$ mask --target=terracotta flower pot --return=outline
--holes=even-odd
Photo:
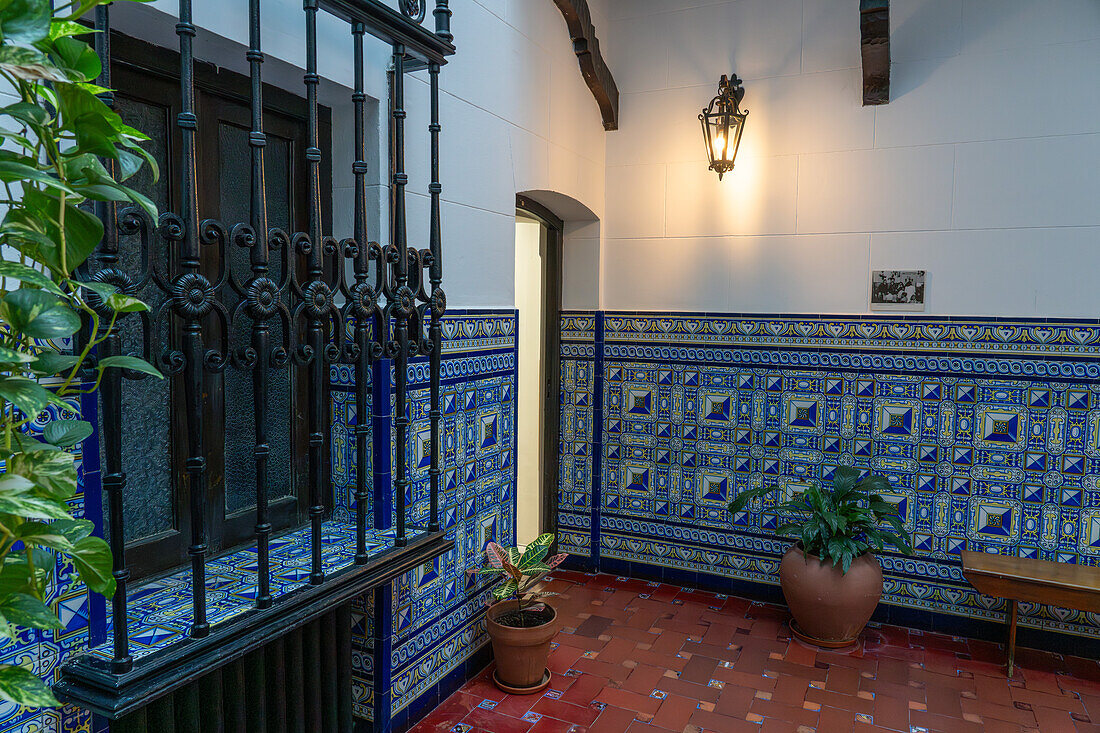
[[[553,612],[552,618],[542,625],[530,627],[515,627],[502,625],[496,621],[497,616],[516,610],[515,600],[497,602],[487,610],[486,618],[487,630],[491,639],[496,666],[494,678],[499,687],[514,694],[528,694],[540,691],[549,684],[547,665],[551,641],[559,628],[556,611],[550,604],[543,604]]]
[[[872,616],[881,598],[883,578],[878,559],[866,552],[853,561],[848,573],[843,573],[841,568],[814,555],[808,555],[796,544],[785,554],[780,564],[780,582],[783,593],[797,626],[792,630],[803,639],[823,646],[840,647],[853,643]]]

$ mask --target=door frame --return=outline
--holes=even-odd
[[[531,198],[518,193],[516,200],[517,214],[536,220],[547,229],[546,256],[544,262],[543,316],[545,327],[543,344],[544,372],[543,399],[544,411],[542,431],[542,461],[540,483],[542,514],[541,532],[557,534],[558,495],[560,459],[561,371],[560,337],[562,302],[562,269],[564,222],[549,209]]]

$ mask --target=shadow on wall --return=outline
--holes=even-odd
[[[957,31],[960,42],[953,53],[926,58],[914,58],[902,59],[901,69],[894,63],[891,84],[891,101],[898,99],[923,85],[939,67],[944,59],[962,52],[964,43],[970,45],[993,30],[994,17],[1000,24],[1006,20],[1007,9],[999,9],[996,15],[989,13],[975,13],[967,18],[962,17],[962,10],[960,2]],[[944,6],[935,2],[923,2],[909,5],[912,11],[897,22],[892,22],[891,38],[921,38],[926,36],[930,29],[940,29],[943,25]],[[901,8],[891,7],[892,21],[897,21]],[[968,38],[962,38],[964,23],[968,20]]]

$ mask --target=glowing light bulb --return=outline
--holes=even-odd
[[[713,140],[712,145],[714,152],[714,158],[717,160],[724,160],[726,155],[726,140],[724,135],[719,134]]]

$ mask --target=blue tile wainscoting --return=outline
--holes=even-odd
[[[829,481],[838,465],[852,465],[886,475],[917,550],[912,558],[883,552],[884,600],[877,618],[955,633],[1000,638],[1005,603],[976,593],[961,575],[959,553],[963,548],[1097,566],[1100,551],[1100,321],[973,318],[569,312],[562,320],[562,431],[558,525],[562,543],[581,566],[777,600],[777,562],[789,543],[775,536],[777,502],[810,481]],[[1099,648],[1096,614],[1021,603],[1021,640],[1054,648]],[[780,488],[733,518],[725,506],[738,491],[764,484]]]
[[[450,311],[444,319],[441,387],[444,470],[440,496],[441,526],[457,542],[453,551],[395,580],[359,605],[353,637],[355,715],[378,731],[405,731],[489,661],[483,616],[490,581],[475,582],[465,571],[480,566],[487,541],[515,542],[515,392],[517,381],[517,313],[513,310]],[[427,525],[429,517],[429,391],[427,361],[415,359],[408,369],[411,425],[405,450],[413,478],[406,492],[410,524]],[[391,431],[393,364],[383,362],[375,368],[371,401],[373,459],[372,468],[374,492],[370,515],[376,529],[387,529],[393,522],[393,509],[388,497],[394,448]],[[354,513],[355,451],[353,432],[358,416],[350,370],[341,367],[333,371],[333,474],[338,500]],[[388,395],[376,386],[389,383]]]
[[[506,544],[515,542],[515,402],[518,316],[515,310],[453,310],[445,316],[442,370],[443,434],[446,467],[441,496],[442,524],[457,543],[452,552],[358,601],[353,618],[354,710],[363,730],[403,732],[488,662],[488,650],[482,615],[490,581],[471,582],[465,571],[480,564],[484,544],[491,539]],[[107,641],[109,628],[104,598],[89,594],[68,564],[60,562],[47,599],[55,603],[65,628],[54,631],[26,630],[0,644],[0,664],[25,663],[48,680],[56,680],[62,661]],[[350,368],[338,364],[332,368],[332,475],[336,497],[330,530],[334,559],[348,539],[347,526],[354,521],[355,449],[354,428],[359,418]],[[392,534],[393,506],[388,492],[392,480],[393,448],[390,421],[393,394],[383,394],[376,385],[392,382],[392,363],[380,362],[372,374],[370,400],[364,414],[372,421],[371,500],[366,512],[375,537]],[[426,360],[416,359],[409,368],[412,425],[406,447],[414,475],[407,494],[410,524],[427,524],[429,509],[428,465],[423,459],[428,430],[428,373]],[[103,724],[76,707],[33,711],[0,701],[0,733],[91,733]],[[98,435],[94,435],[77,447],[79,490],[71,502],[77,516],[102,517]],[[247,596],[252,590],[252,576],[246,569],[224,577],[239,577],[240,587],[218,586],[218,594]],[[96,399],[85,396],[81,405],[84,418],[96,424]],[[54,413],[46,413],[30,427],[40,431]],[[238,555],[249,561],[248,551],[213,562],[230,562]]]

